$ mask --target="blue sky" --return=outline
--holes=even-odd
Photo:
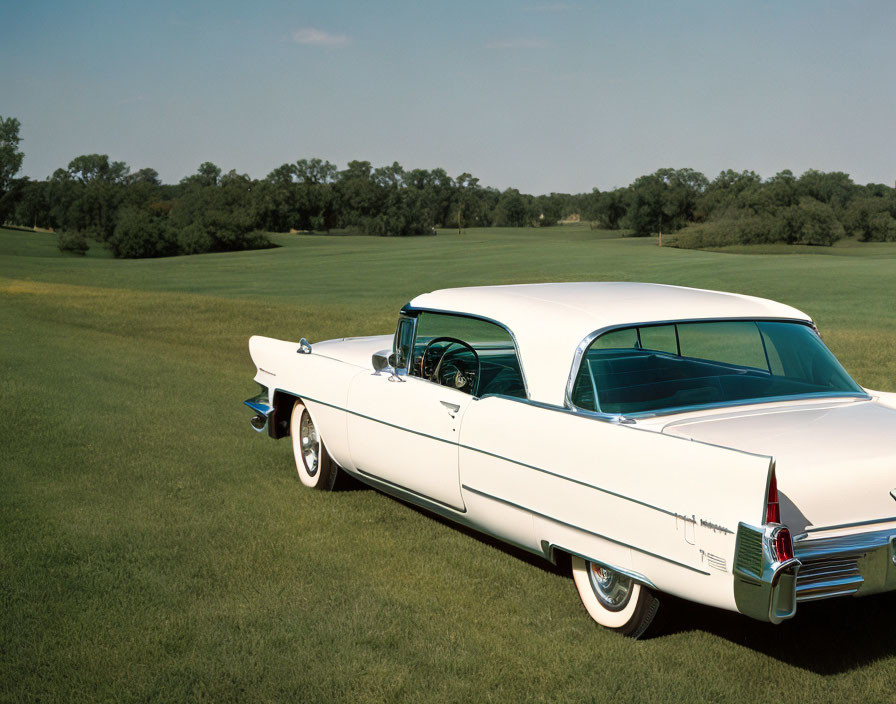
[[[155,167],[165,182],[176,182],[206,161],[260,178],[284,162],[319,156],[342,167],[351,159],[472,173],[486,185],[535,193],[613,188],[662,167],[692,167],[713,178],[721,169],[752,169],[767,177],[787,167],[798,174],[809,168],[848,171],[858,183],[896,181],[896,2],[759,1],[593,2],[347,2],[230,2],[64,2],[0,2],[0,114],[21,120],[25,176],[44,178],[79,154],[99,152],[138,168]]]

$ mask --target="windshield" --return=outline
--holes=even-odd
[[[863,391],[848,375],[811,327],[799,323],[760,321],[711,321],[628,327],[610,331],[596,338],[584,354],[572,391],[573,404],[583,409],[616,414],[654,413],[697,406],[755,402],[786,397],[865,395]]]

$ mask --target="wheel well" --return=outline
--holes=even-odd
[[[277,390],[274,395],[273,401],[274,409],[269,419],[269,423],[268,428],[270,437],[277,439],[287,437],[290,433],[290,420],[292,409],[298,397],[283,391]]]
[[[542,541],[542,549],[547,559],[561,571],[569,573],[571,569],[571,554],[562,548],[550,544],[546,541]]]

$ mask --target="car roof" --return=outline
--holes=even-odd
[[[684,320],[725,319],[786,319],[811,322],[811,318],[795,308],[769,300],[740,294],[652,283],[616,282],[572,282],[468,287],[438,290],[415,297],[407,306],[411,309],[425,309],[471,315],[491,319],[508,328],[516,339],[531,399],[562,406],[565,396],[565,388],[577,348],[582,341],[594,331],[617,326]]]

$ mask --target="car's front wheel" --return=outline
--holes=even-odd
[[[659,600],[650,589],[636,582],[630,577],[602,565],[572,555],[572,570],[575,583],[581,599],[588,613],[598,624],[627,636],[635,638],[641,637],[650,625],[659,607]]]
[[[335,484],[339,469],[328,453],[308,410],[301,400],[296,400],[292,410],[290,424],[290,431],[298,477],[305,486],[326,491],[332,490]]]

